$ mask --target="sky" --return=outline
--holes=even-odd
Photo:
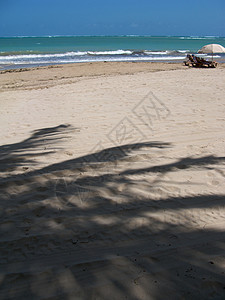
[[[196,0],[198,1],[169,0],[83,0],[0,0],[0,36],[34,36],[57,35],[161,35],[186,36],[184,35],[199,36],[225,36],[225,0]]]

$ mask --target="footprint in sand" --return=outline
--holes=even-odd
[[[207,180],[208,185],[215,186],[221,185],[220,184],[220,180],[217,179],[218,175],[213,171],[211,171],[207,173],[207,175],[209,178],[208,182]]]

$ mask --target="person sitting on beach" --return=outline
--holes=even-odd
[[[188,59],[185,61],[184,62],[186,66],[189,66],[192,62],[193,64],[192,54],[187,54],[186,58]]]

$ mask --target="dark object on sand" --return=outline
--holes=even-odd
[[[215,68],[217,66],[217,62],[213,61],[208,61],[203,58],[198,57],[192,54],[188,54],[187,56],[187,60],[184,63],[185,65],[191,67],[189,66],[201,68],[204,67]]]

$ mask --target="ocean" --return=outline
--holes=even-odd
[[[225,37],[202,37],[186,36],[180,37],[164,36],[166,37],[158,36],[47,36],[43,37],[4,37],[0,38],[0,69],[6,69],[57,64],[102,61],[135,61],[182,62],[188,53],[196,53],[200,48],[206,44],[216,43],[225,46]],[[225,54],[218,54],[213,57],[219,62],[225,62]],[[202,55],[210,59],[211,55]]]

